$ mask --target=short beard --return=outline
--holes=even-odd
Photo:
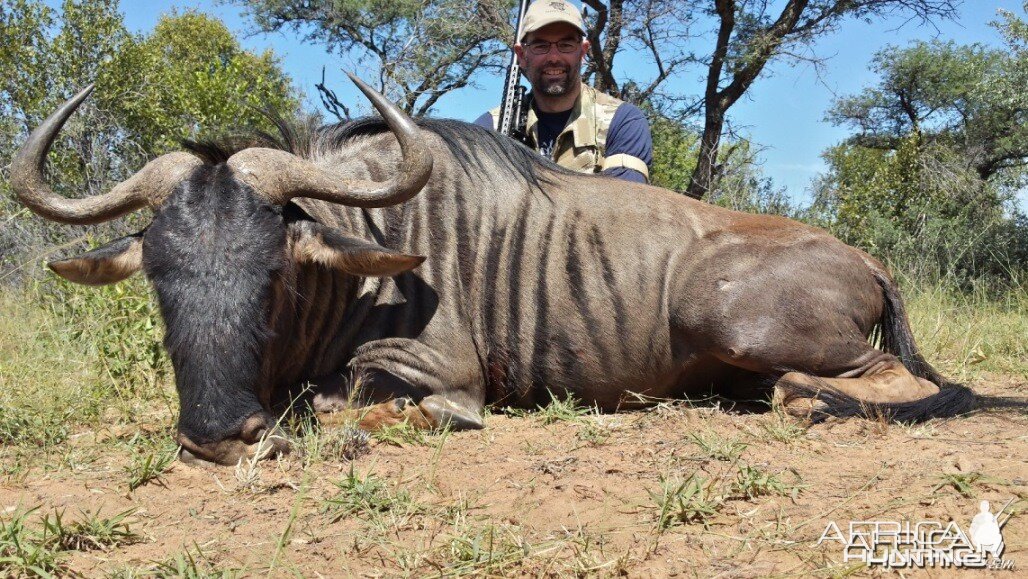
[[[580,72],[576,70],[573,67],[568,69],[565,79],[547,82],[542,79],[542,72],[540,71],[538,87],[539,92],[548,96],[563,96],[569,92],[572,86],[580,81]]]

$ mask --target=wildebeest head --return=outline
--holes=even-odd
[[[284,208],[293,197],[310,197],[358,207],[382,207],[406,201],[418,193],[428,180],[433,163],[429,150],[419,143],[416,125],[381,95],[353,79],[381,113],[400,144],[403,160],[396,177],[382,183],[347,181],[285,151],[265,148],[246,148],[216,163],[182,151],[161,156],[106,194],[82,199],[68,199],[52,193],[43,176],[45,158],[62,125],[93,89],[89,87],[65,103],[31,134],[11,165],[11,185],[23,204],[44,218],[72,224],[96,224],[148,206],[155,212],[152,223],[144,230],[81,255],[49,264],[56,273],[74,282],[92,285],[115,283],[142,269],[155,287],[166,328],[165,345],[173,364],[180,401],[178,440],[190,455],[227,465],[258,451],[257,444],[274,423],[257,396],[262,369],[262,355],[272,336],[271,326],[282,275],[296,262],[315,262],[361,276],[389,276],[417,267],[423,259],[343,235],[313,221],[290,218]],[[272,436],[271,450],[285,451],[285,442]]]

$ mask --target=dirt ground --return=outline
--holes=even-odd
[[[32,469],[0,485],[0,508],[6,514],[38,506],[38,513],[63,510],[68,521],[85,512],[109,516],[135,508],[127,521],[136,538],[126,544],[68,553],[64,572],[87,576],[216,575],[313,577],[479,575],[682,577],[875,576],[888,572],[843,559],[840,542],[816,543],[832,520],[845,533],[851,520],[956,522],[966,532],[982,498],[1014,515],[1003,528],[1004,559],[1014,569],[961,571],[963,577],[1023,577],[1028,558],[1028,377],[995,376],[974,386],[995,406],[968,417],[911,426],[848,419],[803,428],[772,413],[743,414],[717,405],[664,404],[648,411],[559,419],[546,425],[547,413],[488,416],[486,430],[371,442],[368,451],[354,460],[305,460],[301,454],[238,468],[196,468],[176,462],[157,479],[129,492],[125,477],[131,451],[110,444],[110,439],[138,437],[140,432],[79,432],[68,444],[84,457],[103,443],[107,449],[93,459],[67,460],[74,467]],[[900,575],[940,577],[958,574],[951,569],[903,570]],[[690,475],[701,481],[699,494],[688,496]],[[166,436],[169,425],[160,425],[157,436]],[[665,495],[679,497],[683,502],[663,501]]]

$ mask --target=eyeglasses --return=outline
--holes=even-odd
[[[555,45],[557,49],[560,53],[573,53],[581,46],[581,42],[577,40],[562,40],[554,42],[540,41],[531,42],[527,45],[529,52],[534,55],[544,55],[550,53],[550,47]]]

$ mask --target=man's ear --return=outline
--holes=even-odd
[[[417,267],[424,261],[425,257],[401,253],[360,239],[348,237],[332,229],[311,221],[299,221],[290,224],[292,242],[291,250],[295,259],[302,263],[316,263],[337,269],[354,275],[370,277],[385,277],[394,276]]]
[[[142,232],[120,238],[95,249],[75,257],[52,262],[47,265],[53,271],[71,282],[88,285],[105,285],[123,280],[142,269]]]
[[[520,43],[516,43],[513,48],[518,60],[518,63],[521,68],[525,68],[525,63],[524,56],[525,58],[524,50],[524,46]]]

